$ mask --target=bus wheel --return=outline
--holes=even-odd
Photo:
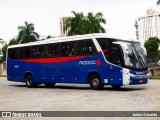
[[[57,83],[44,83],[46,87],[50,87],[48,88],[55,87],[53,86]]]
[[[92,89],[97,90],[103,89],[104,85],[101,84],[101,81],[99,75],[95,74],[93,74],[90,78],[90,85]]]
[[[114,88],[112,89],[121,89],[119,88],[123,85],[110,85]]]
[[[32,75],[27,75],[25,78],[26,83],[27,87],[31,88],[36,87],[37,84],[33,82],[33,80]]]

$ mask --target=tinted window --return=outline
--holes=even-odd
[[[59,44],[47,44],[49,45],[44,45],[45,51],[44,52],[44,56],[47,57],[55,57],[59,55]]]
[[[39,45],[35,46],[31,46],[31,55],[32,53],[31,57],[34,58],[41,58],[44,51],[43,49],[43,45]]]
[[[79,41],[78,44],[78,54],[81,55],[92,55],[97,54],[97,51],[94,44],[92,40],[81,40],[83,41]]]
[[[124,66],[122,53],[121,52],[120,46],[118,45],[112,45],[110,48],[110,56],[109,60],[110,62],[119,66]]]
[[[59,52],[59,44],[50,44],[46,45],[38,45],[25,47],[13,48],[9,49],[8,52],[8,56],[13,59],[23,59],[38,58],[53,57],[58,56]]]
[[[16,59],[17,58],[17,54],[16,49],[10,49],[9,48],[8,53],[9,58]]]
[[[105,56],[106,60],[112,63],[120,66],[124,66],[124,64],[122,56],[123,56],[121,50],[119,46],[112,43],[116,41],[115,39],[103,38],[97,38],[97,40],[100,45],[103,52]]]
[[[24,47],[25,50],[24,55],[25,53],[25,58],[30,58],[31,56],[31,52],[30,47]]]
[[[97,54],[97,51],[93,42],[90,38],[90,41],[89,39],[87,40],[76,41],[70,42],[55,43],[49,44],[37,45],[24,47],[16,48],[12,48],[7,51],[9,51],[8,54],[10,58],[15,59],[26,59],[39,58],[63,56],[67,56],[84,55],[93,55]]]
[[[17,56],[16,60],[17,59],[21,59],[25,58],[25,48],[16,48]]]
[[[98,43],[99,43],[104,54],[106,59],[110,62],[111,62],[110,55],[110,50],[109,50],[111,45],[112,45],[113,40],[105,38],[97,38]]]
[[[72,56],[76,55],[76,42],[63,42],[65,43],[61,43],[61,48],[62,54],[61,52],[62,56]]]

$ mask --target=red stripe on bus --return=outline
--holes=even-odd
[[[108,49],[104,50],[101,51],[105,52],[108,52]]]
[[[76,56],[72,57],[66,57],[52,58],[43,58],[33,59],[29,59],[23,60],[21,61],[26,62],[39,63],[45,63],[58,62],[63,62],[73,60],[82,59],[80,58],[84,58],[87,56]]]
[[[100,51],[98,51],[98,54],[101,54],[103,51],[103,53],[108,52],[108,49]]]

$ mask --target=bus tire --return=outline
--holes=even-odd
[[[120,89],[122,85],[111,85],[113,89]]]
[[[101,84],[101,82],[100,78],[98,74],[93,74],[92,76],[91,74],[89,81],[91,88],[95,90],[99,90],[103,89],[104,85]]]
[[[28,88],[32,88],[37,86],[37,84],[33,82],[33,78],[32,75],[28,74],[30,75],[26,75],[25,80],[26,84]]]
[[[51,88],[55,86],[56,83],[44,83],[46,87],[47,87]]]

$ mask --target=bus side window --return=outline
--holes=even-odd
[[[65,43],[61,43],[62,56],[71,56],[75,55],[75,48],[76,42],[63,42]]]
[[[30,51],[32,55],[32,58],[41,58],[45,57],[44,52],[44,46],[42,45],[37,45],[35,46],[31,46],[31,51]]]
[[[39,53],[38,50],[37,46],[36,45],[34,49],[33,47],[33,57],[36,58],[37,58]]]
[[[18,56],[18,59],[22,59],[25,58],[24,54],[25,56],[24,52],[24,48],[17,48],[18,52],[17,50],[18,54],[17,52]]]
[[[12,59],[16,59],[16,49],[14,48],[12,48],[8,50],[8,54],[9,52],[8,57]]]
[[[61,46],[62,56],[67,56],[68,52],[67,54],[68,50],[68,44],[66,43],[61,43]]]
[[[79,49],[78,54],[83,55],[92,55],[97,53],[96,50],[96,49],[94,45],[92,40],[91,39],[89,40],[83,40],[78,42]]]
[[[38,46],[31,46],[32,59],[33,58],[38,58],[39,56]]]
[[[97,40],[100,45],[103,52],[105,56],[106,60],[110,62],[110,53],[111,51],[109,49],[110,43],[108,42],[112,40],[108,39],[104,38],[106,39],[103,38],[97,38]]]
[[[48,44],[50,45],[46,45],[45,48],[45,56],[48,57],[54,57],[58,56],[59,50],[59,44]]]
[[[18,61],[19,57],[19,52],[18,48],[15,48],[14,59],[17,59]]]
[[[39,57],[42,58],[46,57],[45,56],[44,51],[44,46],[42,45],[41,44],[38,48],[39,53]]]
[[[27,59],[31,57],[31,54],[30,47],[25,47],[24,50],[25,50],[24,55],[25,53],[25,58],[27,58]]]
[[[110,62],[119,66],[123,66],[123,64],[122,55],[120,51],[121,51],[119,46],[117,45],[112,45],[110,48],[111,53],[110,54]]]

